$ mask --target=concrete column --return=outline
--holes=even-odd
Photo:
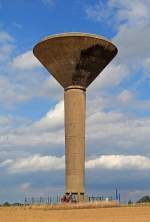
[[[71,192],[78,196],[79,200],[84,199],[84,179],[85,157],[85,118],[86,94],[85,90],[87,90],[81,86],[72,85],[72,86],[67,87],[64,92],[65,115],[65,146],[66,168],[66,193]]]

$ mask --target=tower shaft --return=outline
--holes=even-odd
[[[86,95],[85,88],[81,86],[77,86],[73,86],[67,87],[64,92],[65,115],[65,146],[66,168],[66,191],[67,193],[71,192],[79,197],[80,200],[84,198],[84,179],[85,157],[85,109],[86,103],[85,105]]]

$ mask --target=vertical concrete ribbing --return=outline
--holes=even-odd
[[[85,117],[86,95],[85,88],[78,86],[71,86],[66,88],[64,93],[65,115],[65,146],[66,168],[66,192],[78,193],[79,197],[81,193],[84,193],[84,183],[85,149]]]

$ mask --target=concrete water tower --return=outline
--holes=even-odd
[[[45,38],[34,47],[33,52],[38,59],[60,84],[64,89],[65,125],[65,143],[66,183],[66,194],[71,192],[79,198],[79,200],[84,200],[84,182],[85,160],[85,117],[86,89],[114,57],[117,53],[117,48],[112,42],[100,36],[91,34],[79,33],[63,33],[65,34],[52,35]]]

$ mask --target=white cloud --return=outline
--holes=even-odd
[[[94,5],[89,5],[86,9],[86,13],[88,17],[98,21],[104,21],[110,23],[112,28],[112,23],[117,29],[117,34],[114,36],[113,41],[117,45],[118,49],[118,53],[117,60],[119,63],[128,64],[136,69],[141,65],[142,61],[146,59],[149,54],[150,48],[149,44],[150,34],[150,0],[142,0],[144,1],[136,0],[131,1],[129,0],[110,0],[106,2],[99,1]]]
[[[150,140],[149,136],[150,118],[146,117],[140,118],[126,113],[116,112],[109,111],[111,112],[97,111],[88,117],[87,122],[87,144],[93,147],[92,150],[97,153],[108,153],[113,152],[126,153],[132,153],[136,154],[140,153],[144,154],[149,153],[149,146]],[[101,148],[100,150],[99,145]]]
[[[128,64],[136,69],[142,66],[143,60],[145,60],[149,55],[150,45],[149,47],[150,30],[149,25],[143,26],[133,27],[129,27],[127,23],[126,25],[120,27],[117,34],[113,39],[114,43],[116,43],[118,47],[118,60],[121,62]]]
[[[114,111],[104,112],[99,105],[99,101],[93,99],[90,109],[87,114],[86,127],[88,152],[95,152],[97,155],[103,153],[112,153],[116,152],[129,154],[130,153],[139,154],[145,155],[149,150],[150,136],[149,138],[150,117],[145,117],[141,118],[119,111]],[[64,143],[64,124],[63,101],[61,101],[53,108],[43,117],[39,120],[31,123],[29,122],[25,124],[23,119],[17,126],[18,127],[14,127],[15,123],[14,123],[5,129],[4,126],[0,131],[0,150],[12,150],[16,152],[16,156],[20,155],[20,148],[25,153],[30,151],[33,152],[35,147],[41,153],[44,149],[49,150],[57,148],[57,152],[63,151]],[[122,107],[128,107],[129,103],[132,109],[132,96],[128,91],[121,93],[121,98],[116,98],[116,102],[112,98],[109,99],[114,101],[113,103],[118,103],[119,109],[122,105]],[[141,106],[143,105],[134,103],[133,106]],[[94,147],[91,151],[91,146]]]
[[[9,107],[11,107],[13,103],[14,104],[20,102],[22,102],[30,99],[32,94],[30,96],[28,92],[26,93],[24,92],[28,89],[25,90],[24,86],[20,84],[20,85],[13,80],[10,80],[9,77],[2,75],[0,75],[0,102]]]
[[[130,155],[126,156],[122,155],[112,155],[104,156],[104,155],[92,160],[88,160],[86,163],[86,167],[89,168],[98,168],[119,170],[149,170],[150,168],[150,158],[144,156],[136,155],[134,156]]]
[[[64,114],[63,109],[64,111],[63,101],[61,101],[53,108],[43,117],[38,121],[34,122],[33,123],[23,119],[17,124],[18,119],[13,119],[13,125],[8,125],[9,127],[5,130],[4,131],[4,126],[0,131],[0,139],[1,149],[5,147],[6,150],[6,148],[15,147],[16,151],[20,147],[24,147],[24,148],[27,152],[27,146],[30,150],[31,147],[37,147],[39,148],[45,146],[49,147],[53,149],[56,145],[62,147],[64,143],[64,128],[63,130],[64,122]],[[17,125],[16,128],[14,127],[15,123],[15,120]]]
[[[131,91],[127,90],[123,90],[116,98],[116,101],[114,102],[114,106],[118,107],[118,109],[126,111],[124,110],[127,110],[129,113],[130,108],[132,110],[139,110],[137,111],[143,110],[147,111],[150,110],[150,100],[139,100],[136,98],[136,94]]]
[[[36,68],[41,66],[40,62],[37,60],[35,56],[34,56],[32,51],[28,51],[24,53],[20,55],[19,55],[12,60],[12,67],[16,69],[20,69],[23,70]]]
[[[108,5],[112,10],[116,10],[116,19],[119,20],[120,23],[125,22],[132,26],[136,25],[140,25],[147,24],[147,23],[149,19],[150,12],[149,10],[150,2],[147,0],[139,1],[141,0],[132,0],[134,1],[126,0],[110,0],[108,1]],[[105,9],[106,11],[106,8]]]
[[[127,77],[130,73],[128,67],[128,66],[121,64],[117,64],[113,63],[104,69],[104,70],[94,82],[93,82],[88,90],[89,92],[89,97],[90,95],[90,94],[94,94],[94,98],[95,97],[97,93],[98,96],[100,92],[97,90],[101,90],[108,87],[113,87],[119,85],[122,80]]]
[[[54,80],[49,81],[48,75],[45,77],[43,73],[41,74],[33,72],[32,68],[40,67],[40,64],[37,59],[33,56],[32,51],[28,51],[25,53],[18,56],[11,61],[12,53],[15,47],[14,43],[14,39],[12,37],[9,33],[0,30],[0,60],[1,64],[0,69],[0,101],[2,105],[8,108],[12,108],[14,104],[25,102],[30,100],[36,97],[45,97],[49,98],[53,94],[55,100],[60,91],[56,91],[55,88],[57,84]],[[55,89],[54,94],[52,93]],[[43,83],[41,86],[41,81]]]
[[[12,159],[8,159],[2,162],[0,162],[0,167],[4,167],[12,164],[13,162],[13,160]]]
[[[118,96],[119,102],[120,102],[126,105],[131,103],[132,101],[133,103],[134,96],[132,92],[128,90],[123,90]]]
[[[0,164],[0,166],[7,166],[8,171],[11,173],[33,172],[42,171],[47,171],[64,170],[65,166],[65,156],[58,157],[54,156],[43,156],[39,154],[29,157],[25,158],[21,158],[14,160],[6,160]],[[87,160],[85,164],[86,168],[89,169],[98,169],[119,170],[149,170],[150,168],[150,158],[148,157],[137,155],[104,155],[100,156],[95,158],[96,159]],[[28,188],[30,184],[24,184],[26,185],[22,187]]]
[[[42,156],[37,154],[31,157],[23,158],[21,158],[13,162],[9,167],[9,171],[13,173],[26,172],[44,171],[47,170],[57,170],[64,169],[65,159],[65,157],[64,156],[60,157],[52,156]]]
[[[1,149],[4,149],[4,147],[12,150],[12,148],[18,151],[19,147],[23,147],[24,148],[22,151],[23,153],[23,150],[26,151],[31,149],[32,146],[32,149],[36,147],[42,149],[43,149],[44,146],[54,149],[55,146],[59,146],[61,149],[64,142],[64,134],[62,129],[58,131],[50,132],[46,132],[46,131],[42,133],[38,133],[34,131],[32,132],[31,128],[25,127],[27,128],[10,130],[8,134],[5,133],[7,132],[1,134],[0,139]]]
[[[32,127],[36,129],[41,131],[42,130],[46,131],[48,130],[52,130],[53,132],[56,128],[60,128],[59,129],[63,127],[64,123],[64,101],[60,101],[54,108],[55,109],[50,110],[46,115],[34,124],[33,125]]]
[[[30,100],[34,98],[41,97],[42,97],[54,100],[52,101],[56,101],[61,98],[62,98],[63,95],[62,90],[63,90],[53,78],[47,75],[46,77],[43,73],[29,72],[28,70],[28,75],[26,71],[21,73],[15,73],[14,77],[6,75],[0,75],[0,102],[5,106],[8,108],[12,108],[14,104],[23,103]]]
[[[150,36],[150,1],[146,0],[141,1],[137,0],[129,1],[131,0],[110,0],[105,2],[103,1],[96,1],[96,4],[90,5],[86,8],[86,13],[88,17],[97,21],[108,23],[116,29],[116,33],[112,40],[117,46],[118,50],[118,54],[111,64],[107,67],[104,70],[98,78],[92,84],[89,89],[89,96],[98,99],[100,95],[103,99],[103,109],[114,110],[120,110],[129,114],[133,110],[137,112],[141,110],[149,110],[150,106],[150,100],[138,100],[137,95],[142,98],[142,88],[150,82],[149,73],[149,58],[150,46],[149,42]],[[110,86],[115,92],[114,88],[116,86],[119,94],[120,91],[118,87],[122,88],[122,92],[118,95],[112,95],[108,92],[103,90],[110,89]],[[127,91],[126,87],[130,87]],[[133,85],[128,85],[128,82]],[[149,89],[147,85],[147,92]]]
[[[32,69],[42,67],[39,61],[33,55],[32,51],[28,51],[12,59],[12,53],[15,47],[14,42],[15,42],[12,36],[8,33],[4,31],[0,30],[0,87],[0,101],[2,105],[8,108],[12,108],[14,104],[23,103],[30,100],[34,98],[40,97],[53,98],[53,102],[61,98],[61,87],[58,87],[58,83],[54,79],[47,75],[45,75]]]
[[[85,11],[88,17],[94,20],[99,21],[104,21],[110,23],[114,25],[113,23],[118,24],[127,23],[132,26],[137,25],[144,25],[148,23],[150,12],[149,7],[150,5],[149,0],[142,0],[144,1],[136,0],[131,1],[129,0],[110,0],[106,2],[99,0],[93,5],[89,5],[87,6]]]

